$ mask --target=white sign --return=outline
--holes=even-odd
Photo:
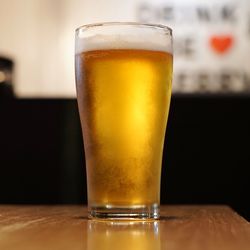
[[[180,1],[182,0],[162,1],[141,1],[137,6],[137,21],[167,24],[172,27],[174,31],[174,83],[173,87],[175,92],[193,93],[194,92],[250,92],[250,1],[244,0],[233,1],[227,0],[204,0]]]

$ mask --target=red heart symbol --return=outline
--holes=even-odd
[[[212,36],[210,39],[210,44],[211,46],[214,50],[216,52],[219,54],[223,54],[227,52],[232,47],[233,43],[234,40],[232,36],[228,36],[222,35],[224,36]]]

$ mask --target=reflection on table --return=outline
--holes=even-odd
[[[134,250],[141,250],[150,249],[159,250],[161,249],[160,240],[160,226],[158,221],[146,222],[130,222],[126,221],[116,222],[111,222],[93,221],[89,220],[87,224],[87,250],[103,250],[118,249],[123,250],[127,249]]]

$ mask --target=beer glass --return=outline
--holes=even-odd
[[[172,31],[167,26],[135,23],[100,23],[81,26],[76,31],[75,58],[75,66],[77,98],[83,137],[86,162],[89,217],[94,218],[127,219],[154,219],[159,217],[161,167],[165,133],[171,96],[172,72]]]

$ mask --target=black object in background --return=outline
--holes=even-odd
[[[228,204],[249,220],[250,216],[250,209],[248,201],[250,186],[250,156],[249,152],[250,136],[250,118],[249,114],[250,98],[242,96],[209,96],[205,97],[193,96],[174,96],[172,100],[165,145],[163,164],[161,203],[194,204]],[[47,203],[86,203],[86,179],[84,165],[84,157],[81,132],[76,100],[62,99],[0,99],[0,203],[32,203],[36,204]]]
[[[13,97],[13,85],[12,81],[13,77],[13,70],[14,64],[12,60],[0,56],[0,97],[1,99],[6,98]]]

